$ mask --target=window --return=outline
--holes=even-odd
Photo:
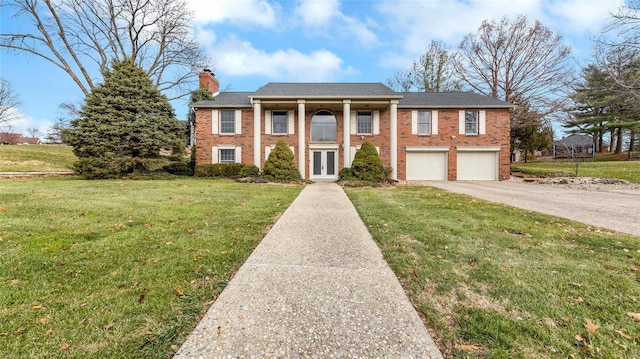
[[[288,117],[286,111],[274,111],[272,114],[272,134],[288,134]]]
[[[311,121],[311,142],[337,142],[337,121],[335,117],[331,112],[327,111],[318,111],[313,117]]]
[[[220,149],[219,156],[219,162],[222,163],[235,163],[235,154],[236,150],[234,149]]]
[[[235,111],[231,110],[221,110],[220,113],[220,134],[235,134]]]
[[[431,133],[431,112],[429,111],[418,111],[418,134],[421,135],[430,135]]]
[[[478,112],[476,111],[465,111],[465,134],[470,135],[477,135],[478,133]]]
[[[357,115],[357,133],[360,134],[371,134],[373,125],[372,114],[371,112],[358,112]]]

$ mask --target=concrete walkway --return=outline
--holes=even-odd
[[[316,183],[306,187],[281,217],[220,295],[207,314],[173,358],[367,358],[378,357],[411,358],[443,358],[357,213],[341,187],[333,183]]]

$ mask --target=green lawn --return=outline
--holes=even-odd
[[[592,161],[588,160],[583,162],[578,162],[578,175],[582,177],[613,178],[625,180],[634,183],[640,183],[640,161]],[[549,176],[575,176],[575,163],[569,160],[547,161],[534,161],[527,163],[516,163],[511,165],[512,170],[546,177]]]
[[[546,215],[496,204],[428,187],[401,186],[393,189],[367,189],[345,188],[349,196],[443,352],[449,358],[640,358],[640,325],[628,313],[640,313],[640,238],[619,234]]]
[[[70,171],[71,166],[77,159],[73,153],[71,147],[62,145],[0,145],[0,172],[28,172],[51,171]]]
[[[301,186],[243,184],[222,180],[186,179],[146,181],[87,181],[74,178],[0,180],[0,340],[0,357],[8,358],[170,358],[174,352],[270,227],[301,190]]]

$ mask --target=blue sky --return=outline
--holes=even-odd
[[[426,45],[432,40],[440,40],[453,47],[457,46],[465,35],[476,31],[482,20],[525,15],[532,21],[538,20],[561,36],[572,47],[577,66],[590,62],[593,44],[591,39],[598,34],[612,13],[622,5],[622,0],[351,0],[187,0],[195,14],[193,33],[212,60],[211,66],[220,82],[221,88],[236,91],[253,91],[269,81],[295,82],[299,81],[346,82],[384,82],[397,71],[405,69],[424,52]],[[37,128],[44,132],[56,118],[65,114],[57,107],[62,102],[82,103],[82,94],[66,73],[43,60],[30,55],[17,55],[0,49],[0,76],[11,82],[21,102],[18,108],[22,119],[13,123],[16,132],[25,132],[27,128]],[[18,23],[3,10],[0,20],[0,29],[18,28],[30,32],[28,23]],[[185,101],[173,101],[178,119],[184,119],[188,110]]]

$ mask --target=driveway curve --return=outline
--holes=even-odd
[[[584,190],[528,183],[505,181],[500,182],[480,181],[451,181],[441,182],[431,181],[424,184],[453,192],[465,194],[490,201],[565,218],[588,224],[638,236],[640,236],[640,189],[604,189]]]

